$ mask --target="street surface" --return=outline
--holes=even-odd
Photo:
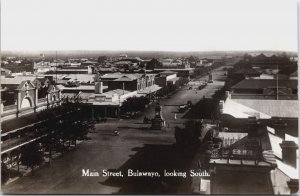
[[[152,162],[156,164],[175,164],[177,163],[160,162],[164,157],[168,157],[171,153],[171,147],[175,142],[173,127],[177,124],[183,123],[186,119],[180,119],[183,114],[177,114],[177,121],[174,117],[179,105],[184,104],[190,101],[194,104],[198,102],[203,96],[210,97],[219,89],[224,85],[224,71],[220,68],[213,72],[213,76],[214,82],[209,84],[203,90],[188,90],[188,86],[183,87],[169,99],[163,99],[160,102],[163,107],[163,115],[169,127],[164,131],[154,131],[149,129],[150,124],[142,124],[144,116],[151,118],[154,116],[154,105],[149,108],[143,115],[135,119],[110,119],[105,123],[96,125],[96,130],[88,135],[91,140],[86,140],[78,145],[76,150],[65,153],[62,158],[52,161],[50,166],[43,166],[35,171],[34,176],[29,175],[21,178],[3,187],[2,192],[6,194],[107,194],[154,193],[159,190],[152,189],[157,186],[151,183],[151,179],[141,185],[136,181],[127,179],[121,180],[116,180],[117,177],[103,177],[102,175],[93,177],[82,176],[82,169],[88,169],[101,172],[103,169],[118,170],[134,167],[143,164],[147,167],[151,167]],[[175,190],[170,188],[171,193],[187,193],[187,188],[183,186]],[[160,187],[171,187],[172,184],[161,182]],[[121,132],[119,136],[116,136],[112,133],[117,129]],[[203,81],[209,77],[204,77],[199,80]]]

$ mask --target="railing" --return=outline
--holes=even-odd
[[[42,99],[38,99],[38,103],[40,103],[47,102],[47,98],[40,98]]]
[[[246,154],[229,154],[219,153],[215,151],[211,154],[211,158],[216,159],[224,159],[241,160],[260,160],[262,159],[262,155],[260,153]]]
[[[3,111],[13,110],[17,109],[17,105],[7,105],[9,106],[4,106]]]

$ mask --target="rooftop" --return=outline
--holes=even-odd
[[[268,119],[273,117],[294,118],[298,118],[298,100],[272,100],[250,99],[227,99],[224,105],[223,109],[223,113],[228,114],[236,118],[247,118],[251,116],[256,116],[257,118],[264,119]]]
[[[294,179],[298,179],[299,177],[298,168],[295,168],[282,162],[282,150],[280,146],[280,145],[283,141],[283,139],[269,132],[268,134],[272,148],[277,159],[276,160],[277,165],[279,170],[280,170],[288,176],[289,178]],[[298,144],[298,138],[294,137],[291,136],[286,134],[286,141],[293,141],[294,143],[294,144]],[[298,149],[296,155],[298,156]],[[299,160],[297,156],[297,162]],[[297,166],[299,165],[297,164],[296,164]],[[296,139],[296,143],[295,142]]]
[[[276,87],[278,84],[278,87],[286,87],[295,89],[298,85],[298,81],[296,80],[278,80],[278,81],[275,79],[246,79],[231,87],[233,89],[261,89],[265,88]]]
[[[111,80],[120,81],[124,80],[128,81],[132,81],[142,77],[144,75],[142,74],[127,74],[119,73],[120,72],[116,73],[106,74],[100,77],[102,81],[104,78],[104,80],[108,79]]]
[[[138,94],[147,94],[155,92],[161,89],[163,87],[161,87],[157,85],[152,85],[154,86],[147,87],[139,91],[138,90]]]
[[[256,70],[251,68],[245,68],[243,69],[238,70],[234,73],[237,74],[259,74],[261,73]]]
[[[176,71],[174,72],[179,71],[192,71],[195,69],[193,68],[155,68],[154,71],[163,71],[167,70]]]
[[[89,83],[94,82],[94,79],[95,75],[93,74],[47,74],[44,76],[52,76],[54,81],[55,79],[56,81],[56,77],[60,80],[61,80],[65,79],[63,80],[75,81],[79,81],[81,83]]]
[[[272,167],[276,166],[275,156],[272,150],[268,136],[267,131],[263,128],[264,132],[258,137],[249,137],[247,133],[233,132],[219,132],[218,137],[223,140],[222,148],[218,156],[213,156],[210,162],[216,164],[229,165],[250,166],[255,166]],[[263,157],[263,159],[260,158]]]
[[[91,91],[95,90],[95,86],[93,85],[81,85],[77,87],[66,87],[62,85],[57,85],[58,88],[63,91],[66,90],[77,90],[81,91],[79,90],[86,91],[86,90],[90,91],[93,90]],[[105,89],[108,87],[106,86],[102,87]]]
[[[38,77],[34,76],[19,76],[7,78],[5,76],[1,76],[1,85],[10,84],[14,84],[18,85],[19,84],[23,81],[27,81],[28,80],[32,81]]]
[[[172,75],[177,73],[177,72],[169,70],[165,70],[167,71],[163,71],[158,74],[162,75]]]
[[[267,115],[273,117],[294,118],[298,118],[298,100],[264,100],[258,99],[260,100],[252,99],[235,99],[234,101],[252,109],[256,110],[256,111]]]

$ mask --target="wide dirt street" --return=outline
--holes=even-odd
[[[181,119],[182,114],[177,114],[177,120],[173,119],[176,111],[177,113],[178,105],[185,104],[189,101],[196,104],[203,96],[208,97],[212,95],[225,84],[223,81],[216,81],[202,90],[188,90],[187,85],[179,90],[172,98],[161,100],[161,104],[163,107],[163,115],[169,127],[164,131],[154,131],[148,129],[149,125],[142,124],[143,116],[154,117],[153,106],[137,119],[124,120],[110,119],[107,123],[101,124],[97,124],[95,132],[89,134],[90,140],[85,140],[77,146],[76,150],[65,153],[63,157],[53,161],[50,166],[43,166],[35,171],[34,176],[30,175],[19,179],[3,187],[2,192],[8,194],[103,194],[156,193],[186,193],[190,187],[185,186],[190,179],[181,179],[175,182],[161,178],[157,179],[153,178],[141,179],[130,178],[126,177],[127,169],[144,169],[154,170],[160,167],[177,168],[176,164],[181,164],[182,168],[186,167],[190,167],[189,161],[185,161],[182,157],[177,156],[172,146],[175,143],[173,127],[178,123],[182,123],[185,119]],[[101,172],[105,169],[123,171],[124,178],[118,177],[102,177]],[[82,169],[88,169],[100,172],[100,176],[91,177],[82,176]],[[224,80],[224,72],[219,68],[213,72],[214,80]],[[117,128],[120,132],[120,136],[114,136],[113,132]],[[201,78],[202,81],[208,77]]]

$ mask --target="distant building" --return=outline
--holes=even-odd
[[[154,94],[162,88],[155,84],[154,79],[156,74],[132,74],[116,73],[111,74],[107,74],[100,76],[96,75],[95,79],[94,92],[89,94],[85,93],[78,95],[86,97],[88,96],[86,104],[90,107],[94,116],[101,116],[108,117],[106,116],[117,117],[119,114],[119,109],[124,101],[128,98],[131,97],[149,96]]]
[[[160,72],[160,73],[156,75],[155,80],[155,84],[163,88],[161,90],[163,94],[166,94],[175,90],[179,87],[178,80],[180,79],[177,76],[177,72],[175,72],[167,70],[167,71]]]
[[[129,57],[126,55],[128,54],[123,53],[125,54],[120,54],[119,57],[121,59]]]
[[[176,59],[167,58],[163,59],[159,59],[160,63],[161,61],[162,67],[163,68],[190,68],[190,65],[187,59]]]
[[[240,69],[233,73],[234,77],[243,78],[249,78],[258,77],[262,74],[261,73],[254,69],[250,68],[246,68],[244,69]]]
[[[45,73],[51,71],[55,71],[56,69],[57,64],[52,62],[46,62],[42,61],[37,63],[35,61],[34,66],[34,72],[37,73]]]
[[[297,80],[287,80],[265,79],[245,79],[235,85],[231,87],[231,93],[232,98],[236,98],[245,99],[249,98],[256,99],[294,99],[292,100],[298,99],[298,84]]]
[[[89,67],[95,66],[99,63],[98,62],[86,60],[86,61],[81,62],[81,67],[88,67],[91,66]]]
[[[154,80],[155,76],[155,74],[128,74],[118,73],[114,73],[112,74],[106,74],[100,77],[99,80],[101,83],[102,81],[105,86],[108,86],[108,90],[122,89],[130,91],[141,91],[148,87],[154,86],[155,84]]]
[[[195,68],[155,68],[153,71],[153,73],[160,73],[164,71],[172,71],[177,73],[177,77],[186,79],[188,81],[190,80],[192,73],[193,75],[194,69]]]
[[[55,69],[55,73],[60,74],[92,74],[93,72],[93,67],[89,66],[88,65],[85,69],[85,67],[77,67],[74,66],[70,67],[66,67],[60,68],[56,70]]]

